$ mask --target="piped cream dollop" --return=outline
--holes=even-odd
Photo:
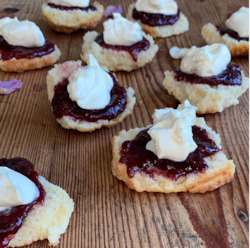
[[[71,74],[69,78],[69,83],[67,89],[69,96],[71,100],[76,102],[79,107],[90,110],[97,109],[102,109],[106,107],[110,103],[111,95],[111,91],[113,87],[114,83],[112,78],[106,70],[102,69],[92,54],[89,54],[88,66],[82,67],[78,69]]]
[[[22,205],[28,204],[38,198],[40,194],[38,189],[34,183],[30,179],[19,173],[7,167],[0,167],[0,211],[3,211],[12,207]]]
[[[189,154],[195,150],[197,146],[193,139],[192,127],[195,123],[196,117],[196,107],[191,105],[187,99],[184,103],[179,105],[177,109],[168,108],[155,110],[153,117],[154,125],[147,131],[151,138],[151,140],[147,143],[146,148],[151,151],[160,159],[167,159],[178,162],[185,161]]]
[[[88,7],[89,5],[90,0],[49,0],[49,3],[52,3],[58,5],[72,7]]]
[[[138,23],[130,21],[127,19],[123,17],[118,13],[114,13],[113,16],[113,20],[112,18],[108,20],[103,23],[104,27],[103,37],[106,44],[114,45],[118,45],[129,46],[134,44],[142,40],[143,38],[142,33],[142,29],[140,25]]]

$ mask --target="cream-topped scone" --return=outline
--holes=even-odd
[[[93,5],[90,5],[90,0],[49,0],[48,3],[44,3],[42,6],[42,12],[45,19],[48,24],[55,30],[59,32],[70,33],[76,31],[80,29],[91,29],[97,26],[99,22],[100,22],[102,18],[104,13],[104,9],[103,5],[98,2],[94,2]]]
[[[101,68],[93,55],[89,54],[88,65],[86,66],[81,66],[81,61],[69,61],[62,64],[56,65],[53,69],[48,72],[47,78],[48,96],[51,103],[54,115],[61,126],[67,129],[74,129],[83,132],[90,132],[100,128],[103,126],[109,127],[118,124],[127,116],[132,113],[134,105],[136,101],[133,88],[130,87],[127,89],[117,84],[118,80],[115,75],[104,68]]]
[[[44,67],[49,66],[55,63],[60,57],[61,53],[57,46],[51,42],[45,39],[45,38],[39,27],[34,23],[27,20],[23,21],[19,21],[16,17],[14,18],[5,17],[5,18],[0,19],[0,69],[4,71],[17,72],[22,72],[28,70],[38,69]]]
[[[179,9],[176,1],[172,0],[137,0],[136,3],[133,3],[129,6],[128,11],[127,18],[131,20],[136,21],[140,24],[145,32],[149,34],[155,38],[160,38],[169,37],[174,35],[178,35],[189,30],[189,23],[186,17]]]
[[[202,35],[205,40],[208,44],[219,43],[225,44],[229,49],[233,57],[242,56],[248,56],[249,50],[249,8],[245,7],[241,7],[239,10],[234,13],[227,19],[225,23],[226,27],[221,27],[223,26],[216,25],[209,23],[205,25],[202,29]]]
[[[95,57],[101,66],[105,66],[112,71],[130,71],[144,66],[152,60],[158,51],[158,47],[151,36],[144,33],[139,24],[128,20],[120,15],[119,13],[114,13],[113,17],[103,23],[104,27],[104,30],[102,34],[97,33],[96,31],[88,32],[84,35],[83,40],[81,59],[86,63],[88,59],[88,53],[92,53]]]
[[[123,130],[113,137],[112,143],[113,149],[112,171],[113,175],[127,184],[129,188],[133,189],[139,192],[145,191],[152,192],[162,192],[166,193],[177,192],[204,193],[208,191],[214,190],[229,182],[234,178],[235,166],[232,160],[228,160],[222,150],[220,136],[213,131],[206,123],[204,118],[197,118],[195,113],[197,109],[186,101],[176,109],[168,108],[155,110],[153,117],[154,124],[148,127],[131,129],[127,131]]]
[[[170,49],[170,54],[174,59],[182,58],[180,70],[172,71],[165,71],[165,78],[162,85],[167,89],[168,93],[181,102],[184,102],[187,98],[191,104],[197,107],[197,113],[201,114],[221,112],[228,107],[239,103],[238,98],[249,88],[249,80],[245,75],[243,70],[237,64],[230,64],[231,58],[230,52],[226,46],[222,44],[214,44],[199,48],[194,46],[189,49],[185,48],[181,49],[174,47]]]

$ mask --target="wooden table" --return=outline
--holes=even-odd
[[[220,134],[224,150],[229,159],[233,159],[236,165],[235,177],[233,181],[217,190],[203,194],[180,193],[176,194],[146,193],[137,193],[112,176],[110,167],[112,158],[111,147],[111,137],[120,130],[146,126],[152,122],[151,116],[155,108],[176,107],[178,102],[168,95],[162,84],[164,71],[168,69],[173,70],[179,66],[179,62],[171,59],[168,52],[169,48],[175,45],[182,47],[201,46],[205,44],[200,34],[202,26],[208,22],[223,23],[229,14],[248,4],[247,0],[219,0],[178,0],[179,7],[189,19],[190,30],[183,35],[157,40],[160,50],[154,60],[148,66],[130,73],[122,72],[116,73],[120,83],[126,87],[131,86],[135,89],[137,101],[133,114],[127,118],[120,124],[112,128],[106,128],[90,133],[81,133],[64,129],[55,121],[48,99],[45,77],[50,68],[26,72],[21,74],[0,72],[0,80],[8,80],[16,77],[23,81],[23,88],[8,96],[0,96],[0,157],[25,157],[34,163],[37,171],[51,182],[65,188],[75,202],[75,210],[66,233],[62,237],[59,247],[69,248],[102,247],[108,248],[137,247],[165,247],[177,248],[181,247],[196,248],[202,247],[217,248],[233,247],[238,248],[248,247],[248,119],[249,113],[247,92],[240,99],[240,104],[226,109],[222,114],[206,115],[205,117],[209,125]],[[41,12],[42,0],[0,0],[0,17],[8,16],[12,17],[17,16],[21,19],[28,19],[37,23],[48,39],[56,43],[62,51],[60,62],[80,59],[83,31],[69,35],[53,32],[43,19]],[[248,57],[233,59],[248,73]],[[47,247],[47,240],[29,246],[35,248]],[[125,13],[130,0],[121,0]],[[106,6],[120,1],[100,1]],[[102,24],[96,30],[102,31]]]

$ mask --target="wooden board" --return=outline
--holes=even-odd
[[[222,114],[206,115],[206,119],[209,125],[221,135],[223,147],[228,158],[233,159],[236,165],[235,179],[230,183],[213,192],[202,194],[177,193],[179,194],[139,193],[128,189],[124,183],[118,181],[112,176],[110,167],[112,158],[111,147],[111,137],[122,129],[142,127],[152,123],[151,116],[155,108],[173,107],[177,106],[177,101],[170,97],[162,86],[163,72],[167,69],[171,70],[179,67],[179,62],[171,59],[167,50],[174,45],[182,47],[200,46],[205,44],[200,34],[201,27],[209,21],[222,24],[229,14],[235,11],[241,6],[247,6],[248,2],[244,0],[233,1],[203,0],[178,0],[179,6],[190,21],[190,31],[179,36],[157,40],[160,50],[154,60],[144,68],[130,73],[120,72],[116,74],[120,83],[126,87],[131,86],[135,89],[137,101],[133,114],[127,118],[120,124],[110,129],[104,128],[92,133],[82,133],[63,129],[54,119],[48,99],[45,78],[49,68],[17,74],[0,72],[0,80],[8,80],[16,77],[23,81],[23,87],[18,91],[8,96],[0,96],[0,155],[7,158],[19,156],[24,157],[33,162],[39,173],[53,183],[66,189],[75,202],[75,210],[66,233],[61,239],[60,248],[101,247],[109,248],[136,247],[145,247],[198,248],[202,247],[217,248],[239,248],[248,247],[248,120],[249,113],[247,92],[240,99],[240,104],[226,109]],[[53,32],[44,21],[41,14],[41,0],[0,0],[0,17],[8,16],[12,17],[17,16],[21,19],[28,19],[37,23],[48,39],[56,43],[62,51],[60,62],[80,59],[83,31],[69,35]],[[248,57],[234,59],[248,74]],[[47,247],[47,241],[35,243],[29,247],[36,248]],[[121,0],[125,13],[131,0]],[[106,6],[111,3],[118,4],[118,0],[100,1]],[[102,31],[102,24],[96,30]]]

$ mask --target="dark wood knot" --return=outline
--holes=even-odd
[[[4,12],[9,13],[15,13],[19,11],[19,9],[17,8],[6,7],[8,8],[4,8]]]
[[[247,223],[249,219],[246,213],[241,210],[239,210],[237,214],[238,218],[242,221],[246,223],[246,221]]]

